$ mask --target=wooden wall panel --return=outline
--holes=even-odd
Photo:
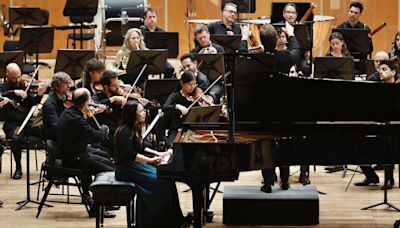
[[[187,7],[191,0],[149,0],[149,3],[158,10],[160,27],[168,27],[168,31],[175,31],[179,32],[180,46],[180,55],[188,51],[190,42],[194,38],[190,34],[190,29],[187,21],[190,19],[217,19],[221,18],[221,13],[220,8],[221,0],[192,0],[195,6],[196,17],[187,18]],[[398,1],[394,0],[377,1],[375,0],[364,0],[365,8],[362,17],[362,21],[369,25],[373,29],[380,25],[383,21],[387,22],[388,26],[373,37],[375,51],[380,50],[390,50],[392,40],[394,35],[398,29]],[[62,13],[66,0],[59,0],[55,2],[54,0],[13,0],[13,5],[17,6],[21,5],[41,7],[50,11],[49,25],[65,25],[69,23],[68,18],[63,16]],[[347,10],[350,0],[312,0],[318,4],[315,14],[332,15],[337,19],[332,22],[332,25],[336,25],[347,19]],[[52,54],[41,54],[40,58],[55,58],[56,51],[61,48],[66,48],[66,39],[68,31],[55,31],[54,49]],[[258,17],[270,15],[270,10],[271,0],[263,1],[257,0],[257,9],[256,13],[250,14],[242,14],[241,18],[249,18],[253,19]],[[167,7],[168,24],[165,26],[165,7]],[[4,4],[9,5],[10,0],[0,0],[0,4]],[[3,43],[6,38],[1,31],[0,40]],[[321,43],[327,47],[327,39]],[[294,0],[294,2],[303,2],[307,0]],[[331,6],[340,6],[336,9],[331,9]],[[274,0],[278,2],[286,2],[286,0]],[[85,47],[88,47],[85,41]]]

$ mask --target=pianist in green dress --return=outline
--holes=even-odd
[[[176,187],[174,182],[157,178],[157,171],[155,166],[159,165],[163,159],[163,155],[157,151],[152,150],[145,146],[143,142],[141,133],[146,119],[146,113],[142,105],[134,101],[130,101],[122,108],[122,123],[116,131],[115,136],[115,144],[116,148],[115,153],[116,169],[115,174],[117,180],[124,181],[129,181],[135,183],[137,190],[137,207],[136,224],[138,228],[157,227],[166,227],[171,228],[182,227],[187,223],[182,214]],[[153,158],[144,155],[144,152],[156,154]]]

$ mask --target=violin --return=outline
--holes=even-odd
[[[187,98],[189,101],[194,102],[196,99],[197,101],[197,103],[202,107],[204,107],[213,106],[214,104],[213,98],[209,95],[207,95],[203,94],[203,90],[201,88],[197,87],[196,87],[192,95]]]

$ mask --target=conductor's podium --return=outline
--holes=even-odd
[[[319,199],[316,187],[311,185],[306,186],[298,185],[294,185],[288,190],[282,190],[278,187],[273,188],[272,193],[265,193],[261,191],[259,186],[226,186],[224,189],[223,204],[223,223],[230,225],[313,225],[319,223]]]

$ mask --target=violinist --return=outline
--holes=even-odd
[[[165,117],[166,121],[168,121],[167,125],[169,125],[168,138],[167,144],[172,144],[178,132],[178,129],[182,128],[183,121],[181,115],[185,116],[189,111],[188,107],[192,104],[193,100],[192,94],[197,86],[196,78],[193,73],[189,71],[185,71],[181,76],[180,82],[181,90],[177,92],[171,94],[167,99],[163,106],[163,110],[166,115]]]
[[[237,5],[233,3],[226,3],[222,11],[222,20],[211,23],[208,25],[208,29],[210,34],[236,35],[240,35],[242,36],[239,48],[240,53],[241,52],[247,52],[248,48],[247,41],[249,39],[250,33],[249,28],[246,26],[241,26],[235,22],[237,18]]]
[[[37,95],[30,95],[26,89],[27,83],[21,79],[21,70],[18,65],[14,63],[9,63],[6,68],[6,80],[0,87],[0,92],[3,97],[7,97],[11,100],[19,103],[19,105],[12,105],[13,102],[10,102],[3,107],[3,111],[5,122],[3,126],[3,130],[7,138],[11,140],[11,150],[13,154],[16,165],[16,169],[13,175],[12,179],[21,179],[22,175],[21,162],[21,146],[17,139],[15,134],[17,129],[22,123],[32,107],[38,104],[46,90],[46,87],[39,87]],[[32,129],[29,124],[24,133],[35,135],[39,135],[37,130]]]
[[[223,47],[218,44],[214,43],[210,40],[210,33],[207,26],[201,25],[197,25],[194,32],[195,39],[197,43],[195,47],[196,48],[191,49],[190,52],[191,53],[208,54],[225,53],[225,51]]]
[[[197,84],[200,89],[205,90],[209,87],[210,83],[210,82],[207,75],[198,70],[198,66],[199,64],[197,60],[189,53],[181,56],[180,61],[181,59],[181,66],[184,71],[189,71],[193,73],[195,75]],[[209,90],[209,95],[213,97],[214,101],[214,103],[219,103],[220,99],[223,95],[223,88],[222,81],[221,81],[217,83]]]
[[[77,87],[87,88],[90,92],[92,96],[94,94],[99,90],[101,90],[101,88],[97,88],[100,83],[99,83],[103,73],[105,71],[105,67],[104,63],[100,60],[94,59],[95,58],[88,60],[84,67],[84,71],[81,83],[80,85],[77,85]]]

